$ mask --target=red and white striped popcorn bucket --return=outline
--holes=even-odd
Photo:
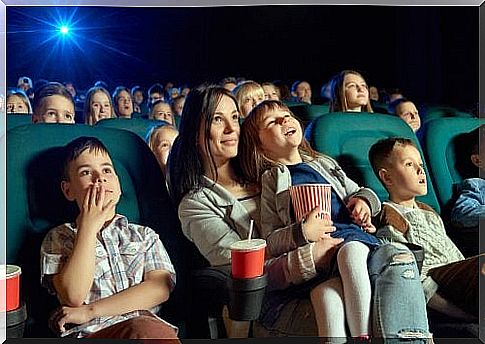
[[[321,205],[322,211],[320,214],[321,218],[331,220],[331,184],[299,184],[301,185],[290,186],[289,190],[296,218],[298,222],[316,207]]]

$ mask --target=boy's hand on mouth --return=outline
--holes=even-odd
[[[106,201],[106,194],[112,192],[105,189],[104,185],[97,186],[95,185],[91,185],[87,192],[77,220],[78,230],[85,230],[92,231],[95,233],[99,232],[103,227],[104,223],[112,218],[115,205],[116,205],[112,198]]]

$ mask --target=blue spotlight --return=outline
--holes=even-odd
[[[62,27],[61,25],[60,31],[63,35],[67,35],[69,32],[69,27],[65,25],[63,25]]]

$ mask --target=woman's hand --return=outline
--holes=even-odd
[[[320,206],[317,206],[306,216],[302,224],[302,228],[303,234],[306,239],[311,242],[315,242],[321,240],[325,238],[329,238],[331,232],[335,231],[335,227],[333,226],[333,222],[325,216],[322,216],[322,210]]]

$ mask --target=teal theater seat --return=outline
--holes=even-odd
[[[110,118],[108,119],[104,119],[96,123],[96,126],[107,127],[119,129],[127,130],[138,135],[144,140],[146,135],[151,128],[155,126],[163,125],[167,125],[168,123],[164,121],[140,118]]]
[[[167,191],[164,177],[154,156],[143,140],[129,131],[97,126],[57,124],[36,124],[13,128],[7,132],[6,152],[7,156],[7,263],[20,265],[22,269],[22,297],[26,301],[29,315],[25,335],[29,337],[49,337],[54,335],[48,330],[47,321],[49,312],[57,305],[57,299],[47,294],[46,290],[40,286],[40,272],[39,268],[40,246],[47,231],[57,225],[74,220],[78,214],[78,210],[74,203],[66,201],[60,189],[60,158],[64,145],[80,136],[94,136],[101,140],[109,150],[122,187],[122,195],[116,211],[127,216],[130,222],[149,226],[158,233],[174,265],[177,275],[177,284],[168,301],[163,305],[161,317],[179,326],[185,318],[186,306],[186,266],[190,260],[186,249],[188,242],[182,234],[176,210],[172,204]]]
[[[428,106],[425,110],[423,116],[423,122],[427,123],[433,120],[441,118],[453,118],[457,117],[464,118],[471,118],[475,117],[470,113],[464,112],[452,107],[446,106]]]
[[[439,202],[442,207],[448,206],[453,197],[453,190],[465,178],[464,174],[460,169],[460,165],[467,163],[464,159],[469,160],[468,152],[462,152],[461,150],[465,145],[460,142],[461,135],[469,132],[475,129],[481,124],[485,124],[485,121],[477,118],[457,117],[451,118],[441,118],[430,121],[428,125],[427,133],[425,137],[425,151],[434,186]]]
[[[7,114],[6,117],[6,129],[8,130],[15,127],[22,125],[31,124],[32,122],[32,115],[28,114]]]
[[[335,158],[348,176],[360,185],[369,187],[374,190],[382,201],[388,199],[388,194],[373,171],[368,158],[368,153],[371,146],[380,139],[395,136],[411,138],[422,155],[422,150],[414,133],[404,121],[396,117],[383,114],[363,113],[336,113],[327,114],[319,117],[310,124],[305,132],[305,136],[315,150]],[[439,213],[440,207],[437,199],[428,173],[427,172],[428,190],[427,195],[417,198],[433,207]]]

